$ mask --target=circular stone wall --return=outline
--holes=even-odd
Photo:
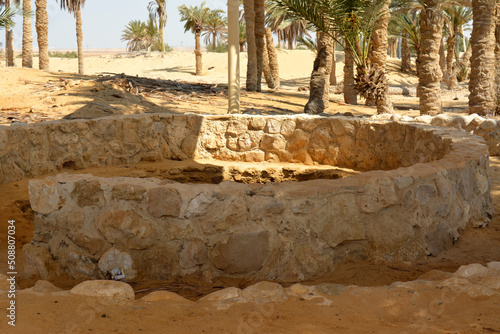
[[[414,260],[423,255],[436,254],[450,246],[465,227],[486,225],[493,212],[490,192],[488,150],[482,139],[459,131],[428,126],[395,122],[371,122],[354,118],[292,116],[286,117],[141,115],[84,121],[55,122],[33,126],[12,127],[0,130],[0,144],[4,144],[2,160],[2,180],[6,182],[26,176],[38,175],[68,165],[76,167],[115,165],[167,159],[208,159],[255,162],[319,163],[358,169],[366,172],[341,179],[259,184],[244,184],[225,181],[219,184],[183,184],[155,179],[113,178],[63,174],[41,180],[30,180],[29,192],[31,205],[36,214],[33,242],[24,247],[25,275],[49,278],[53,275],[68,274],[77,278],[100,278],[113,268],[124,267],[127,279],[161,279],[194,274],[210,279],[219,276],[246,277],[252,279],[305,279],[334,270],[337,261],[370,259],[397,260]],[[21,149],[5,148],[6,131],[15,137]]]

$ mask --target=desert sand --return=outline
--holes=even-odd
[[[120,302],[97,298],[71,295],[66,292],[48,293],[19,292],[17,328],[8,327],[5,316],[0,322],[0,333],[45,333],[155,333],[267,333],[479,333],[500,332],[500,295],[481,296],[453,290],[444,298],[439,287],[415,283],[410,290],[400,289],[391,284],[422,278],[438,282],[446,279],[461,266],[474,263],[486,264],[492,261],[500,261],[500,215],[496,214],[487,228],[467,230],[453,247],[436,257],[424,258],[415,263],[342,263],[332,274],[302,283],[306,285],[329,283],[372,288],[327,297],[332,303],[324,306],[323,299],[290,298],[286,301],[265,306],[252,303],[237,304],[225,309],[217,309],[216,304],[208,302],[191,303],[204,295],[230,285],[242,288],[256,282],[247,282],[221,279],[210,284],[194,280],[163,282],[133,282],[137,300]],[[158,53],[150,57],[126,54],[94,56],[85,59],[87,76],[77,76],[77,60],[51,58],[51,72],[0,66],[0,124],[8,126],[14,123],[33,123],[65,118],[89,118],[119,114],[130,114],[150,112],[223,114],[227,112],[227,97],[223,91],[227,75],[227,54],[203,53],[204,76],[194,77],[194,55],[190,52],[173,52],[161,57]],[[298,90],[308,84],[314,58],[313,52],[279,50],[281,86],[276,92],[266,89],[261,93],[242,92],[242,112],[252,114],[278,114],[301,113],[308,97],[308,92]],[[21,247],[32,239],[33,225],[27,190],[27,179],[0,186],[0,242],[5,245],[8,219],[16,219],[17,225],[18,259],[22,268]],[[195,94],[186,86],[179,91],[161,95],[145,93],[135,94],[133,87],[126,87],[118,80],[97,82],[99,76],[121,74],[188,83],[204,83],[210,88]],[[467,113],[467,84],[454,91],[443,90],[443,107],[448,114]],[[344,105],[341,94],[332,94],[328,114],[349,113],[358,116],[370,116],[376,113],[375,107]],[[398,72],[398,59],[389,59],[389,84],[393,89],[415,89],[417,77]],[[391,95],[397,113],[412,116],[418,115],[418,100],[415,96]],[[494,156],[491,160],[492,190],[496,211],[500,212],[500,159]],[[189,299],[181,301],[163,300],[148,302],[138,298],[158,289],[172,291]],[[99,170],[80,170],[102,176],[118,176],[119,169],[107,168]],[[58,288],[69,289],[80,282],[63,279],[53,282]],[[36,282],[22,279],[18,281],[19,289],[31,288]],[[5,309],[8,301],[6,291],[0,291],[0,308]],[[338,53],[337,75],[340,83],[342,77],[342,54]],[[241,66],[243,87],[245,82],[246,56],[243,52]],[[7,259],[7,248],[1,246],[0,258]],[[6,261],[1,260],[0,273],[6,272]],[[285,287],[297,282],[285,282]]]

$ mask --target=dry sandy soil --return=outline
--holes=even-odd
[[[5,316],[0,322],[0,332],[25,333],[41,332],[54,333],[132,333],[147,332],[190,333],[236,333],[239,324],[253,314],[258,317],[258,325],[242,333],[397,333],[479,333],[500,332],[500,296],[473,298],[461,293],[440,312],[430,312],[429,308],[436,299],[436,291],[422,288],[417,299],[398,290],[391,293],[385,288],[374,288],[361,298],[342,294],[332,299],[333,305],[323,306],[312,300],[292,300],[270,306],[265,310],[254,304],[239,304],[220,311],[207,304],[174,303],[169,301],[112,303],[82,296],[23,294],[19,296],[17,329],[7,327]],[[51,72],[0,66],[0,124],[9,125],[13,122],[31,123],[63,118],[89,118],[121,114],[160,112],[226,114],[227,104],[224,86],[227,75],[226,54],[204,53],[205,76],[194,77],[194,54],[187,52],[173,52],[163,58],[156,54],[152,57],[119,55],[94,56],[86,59],[86,76],[76,76],[77,60],[51,58]],[[443,279],[463,265],[500,260],[500,215],[496,214],[488,227],[466,231],[453,247],[436,257],[424,258],[414,263],[341,263],[333,274],[302,283],[312,285],[326,282],[348,285],[379,287],[399,281],[414,280],[423,275],[428,279]],[[279,54],[282,87],[277,91],[266,90],[262,93],[242,93],[242,112],[252,114],[278,114],[301,113],[309,94],[297,89],[307,85],[314,57],[310,51],[283,51]],[[16,219],[18,248],[18,270],[22,271],[21,246],[31,240],[33,229],[27,191],[27,179],[0,186],[0,259],[7,259],[6,234],[8,220]],[[169,289],[193,301],[224,286],[245,287],[252,283],[221,278],[210,284],[193,279],[167,282],[132,282],[138,298],[155,289]],[[180,82],[179,90],[160,93],[144,91],[140,94],[119,77],[109,82],[96,80],[110,72]],[[443,104],[446,112],[452,114],[467,112],[467,90],[464,84],[457,91],[444,91]],[[332,94],[329,114],[350,112],[356,116],[376,114],[374,107],[345,105],[340,94]],[[397,71],[398,61],[393,59],[389,66],[390,87],[415,88],[416,76],[402,74]],[[418,114],[418,98],[393,94],[392,98],[398,113],[413,116]],[[500,213],[500,159],[493,156],[491,160],[492,190],[496,210]],[[118,167],[81,171],[107,176],[122,175],[123,169]],[[68,289],[80,282],[62,278],[52,283],[61,288]],[[31,287],[35,282],[22,279],[18,281],[20,288]],[[6,294],[0,294],[0,308],[5,309],[7,301]],[[143,173],[149,166],[138,166],[130,173]],[[0,260],[0,274],[7,271],[6,260]],[[241,73],[245,74],[246,58],[242,54]],[[337,73],[342,74],[342,62],[337,64]],[[419,314],[420,323],[413,318],[415,314]],[[296,282],[282,282],[285,287]]]

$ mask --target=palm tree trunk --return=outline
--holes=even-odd
[[[319,37],[317,43],[318,51],[325,47],[326,51],[326,59],[325,70],[323,74],[324,76],[324,87],[322,88],[323,92],[323,99],[324,109],[329,109],[329,95],[330,79],[330,75],[332,67],[332,63],[333,41],[331,37],[324,33],[319,33],[318,35]],[[312,96],[313,94],[312,90],[310,93]],[[311,82],[311,89],[313,86]]]
[[[496,108],[495,115],[500,115],[500,106],[497,101],[500,101],[500,0],[496,0],[496,12],[495,21],[496,25],[495,30],[495,37],[496,43],[495,48],[496,70],[496,77],[495,81],[496,85],[496,91],[497,103]]]
[[[390,1],[386,1],[381,10],[381,15],[378,23],[371,37],[371,52],[369,57],[372,65],[378,68],[378,71],[382,73],[380,77],[381,78],[379,84],[382,89],[382,93],[378,95],[375,103],[377,107],[377,114],[392,113],[393,111],[392,103],[389,99],[388,92],[389,86],[385,74],[387,60],[388,38],[388,32],[387,30],[390,18],[390,13],[389,9]]]
[[[263,49],[263,72],[265,80],[267,85],[269,89],[274,89],[275,86],[273,78],[271,73],[269,61],[269,58],[267,46],[266,44]],[[267,45],[267,38],[265,41]]]
[[[442,78],[445,77],[447,78],[448,73],[447,70],[447,60],[444,46],[444,42],[442,38],[440,42],[439,55],[439,61],[440,67],[442,74]]]
[[[25,15],[23,17],[23,30],[22,53],[22,66],[26,68],[33,68],[33,49],[32,42],[33,44],[32,30],[31,15]],[[27,13],[31,13],[31,0],[23,0],[23,13]]]
[[[446,83],[448,87],[448,89],[455,89],[458,85],[458,80],[457,80],[453,65],[455,57],[456,35],[454,36],[450,36],[448,39],[447,44],[446,67]]]
[[[81,12],[81,8],[82,7],[78,6],[75,11],[76,22],[77,36],[78,59],[78,70],[80,75],[84,75],[84,64],[83,43],[83,38],[82,23]]]
[[[336,43],[333,39],[332,42],[332,64],[330,72],[330,86],[335,85],[337,85],[336,68]]]
[[[421,63],[419,67],[420,99],[420,114],[436,115],[442,113],[440,81],[442,76],[439,63],[439,50],[442,37],[443,16],[442,18],[443,0],[424,0],[420,18],[421,40],[421,49],[420,57]]]
[[[390,37],[388,41],[389,47],[388,45],[389,56],[393,58],[397,58],[397,53],[398,39],[394,37]]]
[[[39,57],[39,70],[49,70],[48,40],[48,21],[47,4],[47,0],[35,0],[36,10],[36,27],[38,39]]]
[[[319,49],[316,58],[314,62],[314,66],[313,71],[311,75],[310,86],[310,94],[309,99],[304,109],[304,112],[310,114],[318,114],[323,112],[325,108],[324,101],[324,91],[329,88],[325,83],[326,76],[325,73],[327,70],[327,46],[323,46],[323,47]]]
[[[344,70],[344,85],[343,90],[345,103],[353,105],[357,105],[357,93],[355,89],[354,68],[354,60],[349,52],[346,49],[344,52],[345,57]]]
[[[13,38],[14,37],[13,32],[9,24],[5,26],[6,36],[6,65],[7,67],[11,67],[15,66],[14,59]]]
[[[261,92],[261,85],[263,70],[263,63],[265,43],[265,0],[255,0],[254,4],[255,12],[255,36],[257,63],[257,91]]]
[[[202,66],[202,61],[201,42],[201,31],[197,30],[196,32],[195,30],[195,49],[196,69],[196,76],[201,76],[203,75]]]
[[[274,86],[273,88],[276,88],[280,86],[279,67],[278,56],[274,43],[272,32],[270,28],[266,28],[266,45],[269,59],[269,63],[271,74],[273,78]]]
[[[288,38],[288,50],[293,50],[293,40],[290,38]]]
[[[215,52],[216,50],[216,33],[214,30],[213,35],[213,40],[212,51]]]
[[[246,90],[249,91],[257,91],[257,56],[255,34],[255,19],[254,0],[244,0],[244,6],[246,27],[247,49],[247,57],[248,55],[247,67]]]
[[[494,16],[495,12],[496,2],[489,0],[472,0],[473,16],[473,29],[470,42],[472,47],[471,66],[473,70],[470,75],[469,92],[470,90],[469,103],[469,113],[476,113],[480,115],[492,115],[496,107],[495,70],[495,21]]]
[[[409,73],[412,71],[411,66],[411,58],[409,44],[407,34],[405,33],[402,38],[401,43],[401,71],[405,73]]]
[[[164,34],[163,24],[160,23],[161,26],[159,28],[159,36],[161,44],[161,50],[160,50],[162,53],[162,55],[165,51]],[[159,18],[160,21],[163,19]]]

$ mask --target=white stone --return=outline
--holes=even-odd
[[[123,282],[114,281],[106,280],[95,280],[91,281],[85,281],[77,285],[70,290],[72,294],[96,297],[108,297],[118,301],[127,300],[133,300],[135,296],[134,292],[131,286]]]
[[[243,290],[244,294],[251,300],[252,300],[258,304],[275,303],[280,303],[286,301],[288,298],[283,288],[280,284],[271,282],[263,281],[250,286]]]
[[[174,303],[189,304],[193,304],[194,302],[187,299],[177,294],[172,292],[159,290],[160,291],[154,291],[148,294],[141,298],[141,300],[149,302],[160,301],[168,301]]]
[[[488,274],[488,269],[480,264],[475,263],[477,264],[473,264],[462,266],[454,273],[458,277],[468,278],[474,276],[480,276],[478,277],[484,276]]]
[[[59,207],[59,194],[53,182],[48,180],[40,181],[42,180],[30,180],[28,189],[30,201],[31,206],[34,211],[43,215],[46,215],[58,209]]]

